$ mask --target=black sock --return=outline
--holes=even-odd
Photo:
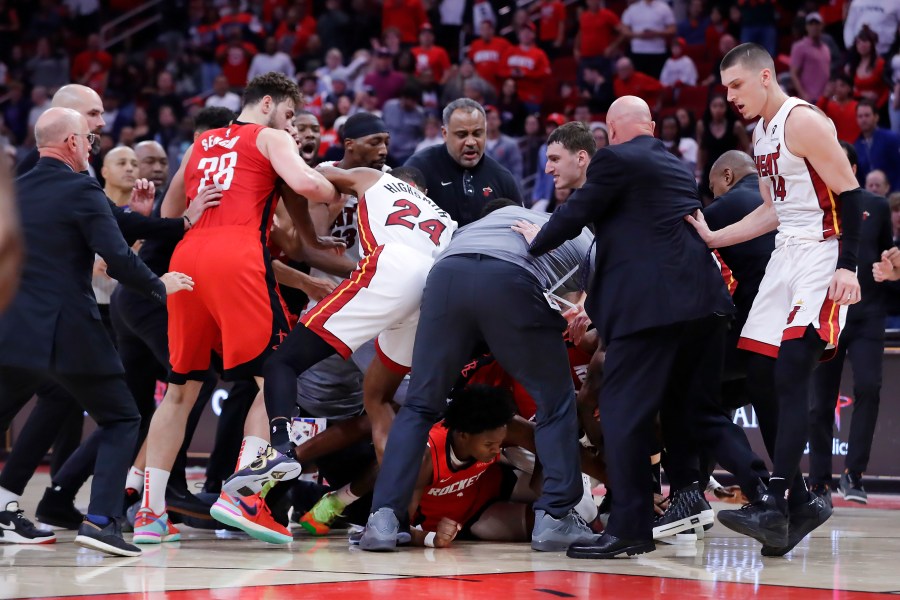
[[[787,503],[786,496],[788,487],[785,478],[771,477],[768,486],[768,494],[774,497],[778,508],[783,512],[787,512]]]
[[[287,418],[281,417],[276,417],[270,421],[271,430],[270,433],[270,440],[271,446],[284,455],[291,456],[290,422]]]
[[[803,477],[798,475],[793,480],[788,497],[788,504],[791,509],[798,507],[809,502],[809,498],[810,494]]]
[[[654,489],[654,493],[661,494],[661,463],[657,462],[657,463],[651,465],[651,473],[653,480]]]

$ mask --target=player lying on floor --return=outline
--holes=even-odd
[[[533,512],[529,503],[540,494],[541,471],[539,463],[534,460],[534,424],[517,415],[517,407],[508,388],[474,384],[455,393],[444,420],[433,427],[429,435],[428,449],[423,458],[416,492],[411,503],[412,525],[422,525],[425,533],[411,531],[412,543],[423,542],[428,532],[444,531],[449,535],[448,522],[459,526],[453,537],[461,530],[465,536],[477,539],[500,541],[528,541],[533,524]],[[345,489],[327,493],[301,520],[301,525],[310,533],[321,535],[328,533],[330,524],[350,505],[348,498],[366,495],[371,491],[374,477],[366,477],[367,486],[356,480]],[[598,480],[606,479],[603,462],[583,450],[582,468]],[[583,509],[591,521],[597,514],[588,489],[585,502],[592,505]]]

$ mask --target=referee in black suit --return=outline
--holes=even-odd
[[[597,243],[595,271],[585,306],[607,347],[604,385],[599,403],[610,485],[615,491],[607,530],[591,543],[570,545],[568,556],[579,558],[611,558],[624,553],[631,555],[654,550],[652,531],[653,509],[650,464],[654,417],[662,410],[665,443],[675,462],[696,472],[696,452],[690,432],[704,433],[715,457],[740,478],[744,491],[752,496],[755,486],[750,474],[765,476],[743,433],[729,428],[729,419],[704,410],[701,430],[689,421],[695,408],[686,389],[708,389],[719,380],[726,316],[734,311],[723,281],[705,244],[683,218],[700,208],[697,187],[689,171],[653,137],[654,125],[646,102],[626,95],[613,103],[608,114],[611,145],[598,151],[589,165],[586,183],[560,207],[532,241],[531,254],[540,255],[579,233],[584,225],[593,222]],[[666,435],[678,429],[682,435]]]
[[[0,319],[0,431],[5,431],[11,421],[44,379],[51,379],[69,391],[97,422],[102,432],[88,514],[75,540],[78,544],[116,555],[135,556],[141,551],[123,540],[117,518],[121,513],[121,494],[130,456],[120,449],[133,447],[140,418],[124,380],[122,364],[101,321],[90,283],[95,252],[107,262],[110,274],[124,284],[134,286],[164,304],[166,294],[193,287],[189,277],[173,272],[159,279],[130,251],[114,219],[98,181],[80,173],[86,169],[93,136],[84,117],[72,109],[52,108],[40,117],[34,131],[41,157],[36,167],[16,181],[27,252],[21,287],[8,311]],[[17,513],[16,526],[28,523]]]

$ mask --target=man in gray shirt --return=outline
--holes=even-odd
[[[512,228],[520,221],[543,224],[549,218],[501,199],[490,202],[503,207],[459,230],[428,276],[414,348],[411,378],[406,401],[394,420],[375,489],[373,511],[359,545],[366,550],[392,550],[410,536],[399,527],[409,523],[407,512],[429,430],[445,411],[447,394],[478,343],[484,341],[505,371],[527,390],[537,404],[536,445],[544,470],[543,494],[535,504],[535,523],[532,535],[532,549],[544,551],[561,551],[574,540],[592,539],[592,531],[573,509],[582,496],[574,390],[563,335],[566,324],[558,309],[549,304],[559,295],[582,290],[578,275],[590,249],[592,237],[588,230],[542,257],[529,257],[527,242]]]

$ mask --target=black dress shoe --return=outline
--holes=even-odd
[[[211,505],[204,502],[185,488],[169,485],[166,489],[165,500],[168,513],[178,513],[181,515],[203,520],[212,520],[209,511]]]
[[[37,507],[35,515],[37,520],[43,524],[71,530],[78,530],[85,516],[74,507],[74,497],[52,486],[47,488]]]
[[[578,543],[570,545],[566,553],[569,558],[596,559],[609,559],[625,553],[629,556],[651,552],[655,550],[655,544],[653,540],[621,539],[607,532],[599,536],[591,543]]]

